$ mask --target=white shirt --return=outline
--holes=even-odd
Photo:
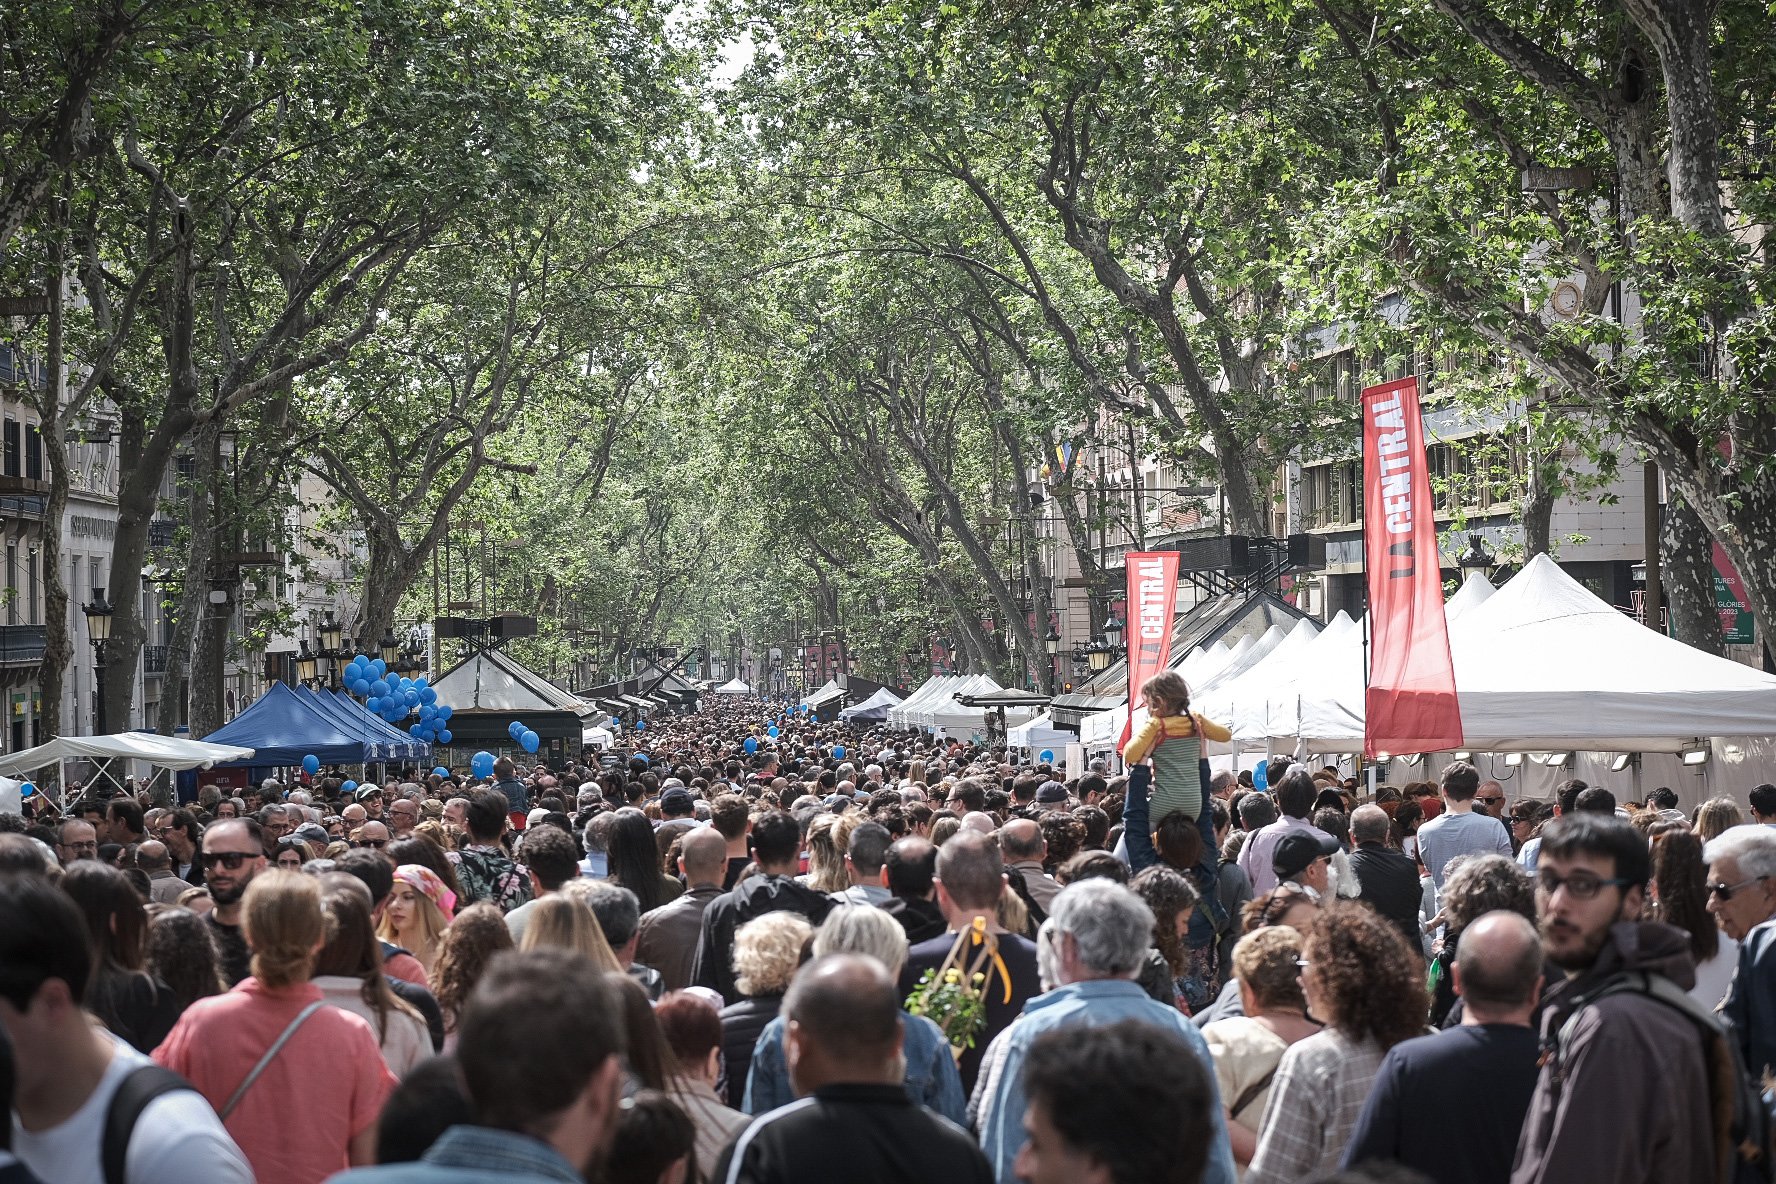
[[[205,1098],[193,1090],[175,1090],[151,1101],[136,1122],[125,1156],[125,1172],[130,1184],[253,1184],[253,1171]],[[104,1122],[111,1100],[128,1074],[150,1059],[106,1033],[113,1047],[113,1058],[92,1094],[73,1115],[56,1126],[37,1132],[26,1131],[13,1112],[13,1151],[41,1179],[59,1184],[104,1184],[101,1153]]]
[[[1696,964],[1696,984],[1688,993],[1691,998],[1710,1010],[1717,1009],[1725,997],[1739,962],[1739,943],[1723,934],[1718,934],[1719,944],[1715,957]]]
[[[432,1055],[430,1036],[424,1021],[404,1011],[391,1009],[387,1017],[387,1031],[380,1041],[380,1048],[386,1063],[396,1077],[403,1078],[419,1063]],[[364,1001],[362,993],[363,981],[353,976],[324,975],[315,977],[310,981],[320,989],[326,1003],[361,1017],[370,1025],[373,1033],[380,1032],[378,1017],[372,1007]]]

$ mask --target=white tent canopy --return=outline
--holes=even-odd
[[[588,726],[582,728],[582,745],[604,750],[613,746],[615,742],[615,734],[602,726]]]
[[[740,678],[736,677],[728,682],[716,687],[714,693],[719,694],[744,695],[753,693],[750,686]]]
[[[915,726],[927,728],[944,726],[939,715],[954,719],[966,712],[978,712],[974,719],[984,719],[984,710],[964,708],[955,701],[958,696],[984,694],[1003,689],[988,675],[971,675],[962,677],[960,682],[949,688],[942,696],[934,696],[919,706],[910,716]],[[965,721],[955,726],[968,726]]]
[[[902,703],[901,697],[887,687],[880,687],[877,691],[862,702],[841,710],[839,716],[841,720],[851,719],[858,715],[878,711],[884,708],[892,709]]]
[[[1249,663],[1239,673],[1225,673],[1211,684],[1192,694],[1192,709],[1205,717],[1230,728],[1237,735],[1241,717],[1264,719],[1270,686],[1294,673],[1298,656],[1314,642],[1323,630],[1317,621],[1304,619],[1297,622],[1283,639],[1257,660]]]
[[[1211,655],[1199,649],[1191,653],[1204,652],[1205,656],[1192,673],[1184,673],[1189,661],[1189,655],[1174,668],[1185,675],[1193,696],[1210,689],[1223,680],[1235,677],[1275,649],[1287,636],[1280,625],[1273,625],[1260,637],[1245,636],[1223,654]],[[1081,726],[1081,740],[1089,746],[1102,747],[1116,745],[1129,718],[1129,705],[1124,703],[1110,710],[1085,717]],[[1140,727],[1149,716],[1144,706],[1135,705],[1134,727]]]
[[[1492,597],[1460,611],[1450,626],[1451,644],[1467,749],[1496,752],[1598,750],[1622,752],[1676,752],[1710,736],[1768,736],[1776,733],[1776,677],[1706,653],[1643,627],[1581,586],[1546,555],[1539,555]],[[1308,751],[1354,751],[1362,742],[1364,697],[1360,645],[1344,669],[1320,681],[1320,696],[1304,696],[1299,738]]]
[[[1229,725],[1234,730],[1236,744],[1294,735],[1300,717],[1302,695],[1314,691],[1330,671],[1338,670],[1352,661],[1361,662],[1362,628],[1341,609],[1317,636],[1293,655],[1286,670],[1280,670],[1266,691],[1261,719],[1256,713],[1256,707],[1237,716]]]
[[[248,760],[254,755],[254,749],[140,732],[85,737],[59,737],[44,744],[0,757],[0,775],[27,774],[48,766],[72,760],[92,760],[102,763],[114,760],[139,760],[165,769],[180,771]]]
[[[800,702],[802,706],[818,708],[844,695],[846,688],[835,679],[831,679],[824,685],[811,693]]]
[[[918,726],[914,715],[925,705],[948,697],[949,692],[966,681],[966,676],[954,675],[939,675],[928,680],[918,688],[903,702],[890,710],[889,719],[890,725],[897,728],[910,728]]]
[[[1055,728],[1049,713],[1043,713],[1020,725],[1008,728],[1008,746],[1027,749],[1033,752],[1047,750],[1062,753],[1068,744],[1076,742],[1078,738],[1071,732]]]

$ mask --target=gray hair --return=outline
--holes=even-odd
[[[638,897],[632,890],[610,882],[581,877],[564,886],[561,893],[582,901],[593,913],[609,945],[615,950],[620,949],[635,937],[639,928],[640,914]]]
[[[1711,864],[1722,858],[1730,858],[1736,861],[1741,877],[1776,878],[1776,829],[1758,825],[1740,825],[1732,827],[1707,842],[1703,852],[1705,861]]]
[[[1107,880],[1094,878],[1069,885],[1055,899],[1049,918],[1056,941],[1063,935],[1071,936],[1078,959],[1083,965],[1106,977],[1132,978],[1142,965],[1153,942],[1155,916],[1147,904],[1131,890]]]
[[[1349,825],[1352,843],[1377,842],[1384,842],[1389,834],[1391,822],[1386,812],[1377,805],[1362,805],[1351,816]]]
[[[851,953],[865,955],[878,961],[891,976],[898,978],[908,956],[908,944],[905,930],[891,915],[874,906],[848,905],[834,909],[815,933],[812,956],[819,959],[830,954]]]

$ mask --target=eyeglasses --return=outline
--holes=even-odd
[[[1588,900],[1596,897],[1603,887],[1609,886],[1626,887],[1634,882],[1628,879],[1619,877],[1601,878],[1588,873],[1578,872],[1564,878],[1550,871],[1543,870],[1538,873],[1537,882],[1539,891],[1551,897],[1555,893],[1564,887],[1569,895],[1577,900]]]
[[[230,871],[239,869],[245,861],[262,857],[261,853],[231,851],[227,852],[201,852],[200,861],[205,868],[213,868],[219,865]]]
[[[1503,795],[1491,797],[1479,797],[1477,800],[1483,804],[1490,806],[1493,805],[1502,804],[1505,800]]]
[[[98,849],[98,843],[94,840],[69,843],[59,843],[58,845],[67,850],[76,851],[87,851],[96,852]]]
[[[1717,883],[1708,883],[1706,887],[1709,893],[1723,902],[1730,901],[1736,892],[1750,885],[1768,879],[1764,876],[1759,876],[1746,879],[1733,884]]]
[[[365,839],[356,841],[352,845],[359,848],[371,848],[380,849],[384,847],[388,844],[389,840],[383,839]]]

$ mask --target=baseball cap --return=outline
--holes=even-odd
[[[324,828],[313,822],[299,826],[286,838],[309,842],[317,842],[324,845],[329,843],[330,837]]]
[[[1057,781],[1049,781],[1044,783],[1038,788],[1035,799],[1038,804],[1050,805],[1064,803],[1068,798],[1068,793],[1064,784]]]
[[[693,811],[695,807],[694,800],[688,791],[682,788],[673,788],[666,791],[660,799],[660,805],[662,812],[685,813]]]
[[[383,792],[382,787],[375,785],[366,785],[360,787],[356,793],[356,799],[361,802],[366,800],[372,796],[382,796]]]
[[[1279,880],[1288,880],[1298,875],[1319,858],[1332,855],[1340,850],[1339,842],[1330,835],[1316,829],[1288,831],[1278,842],[1273,853],[1273,869]]]

